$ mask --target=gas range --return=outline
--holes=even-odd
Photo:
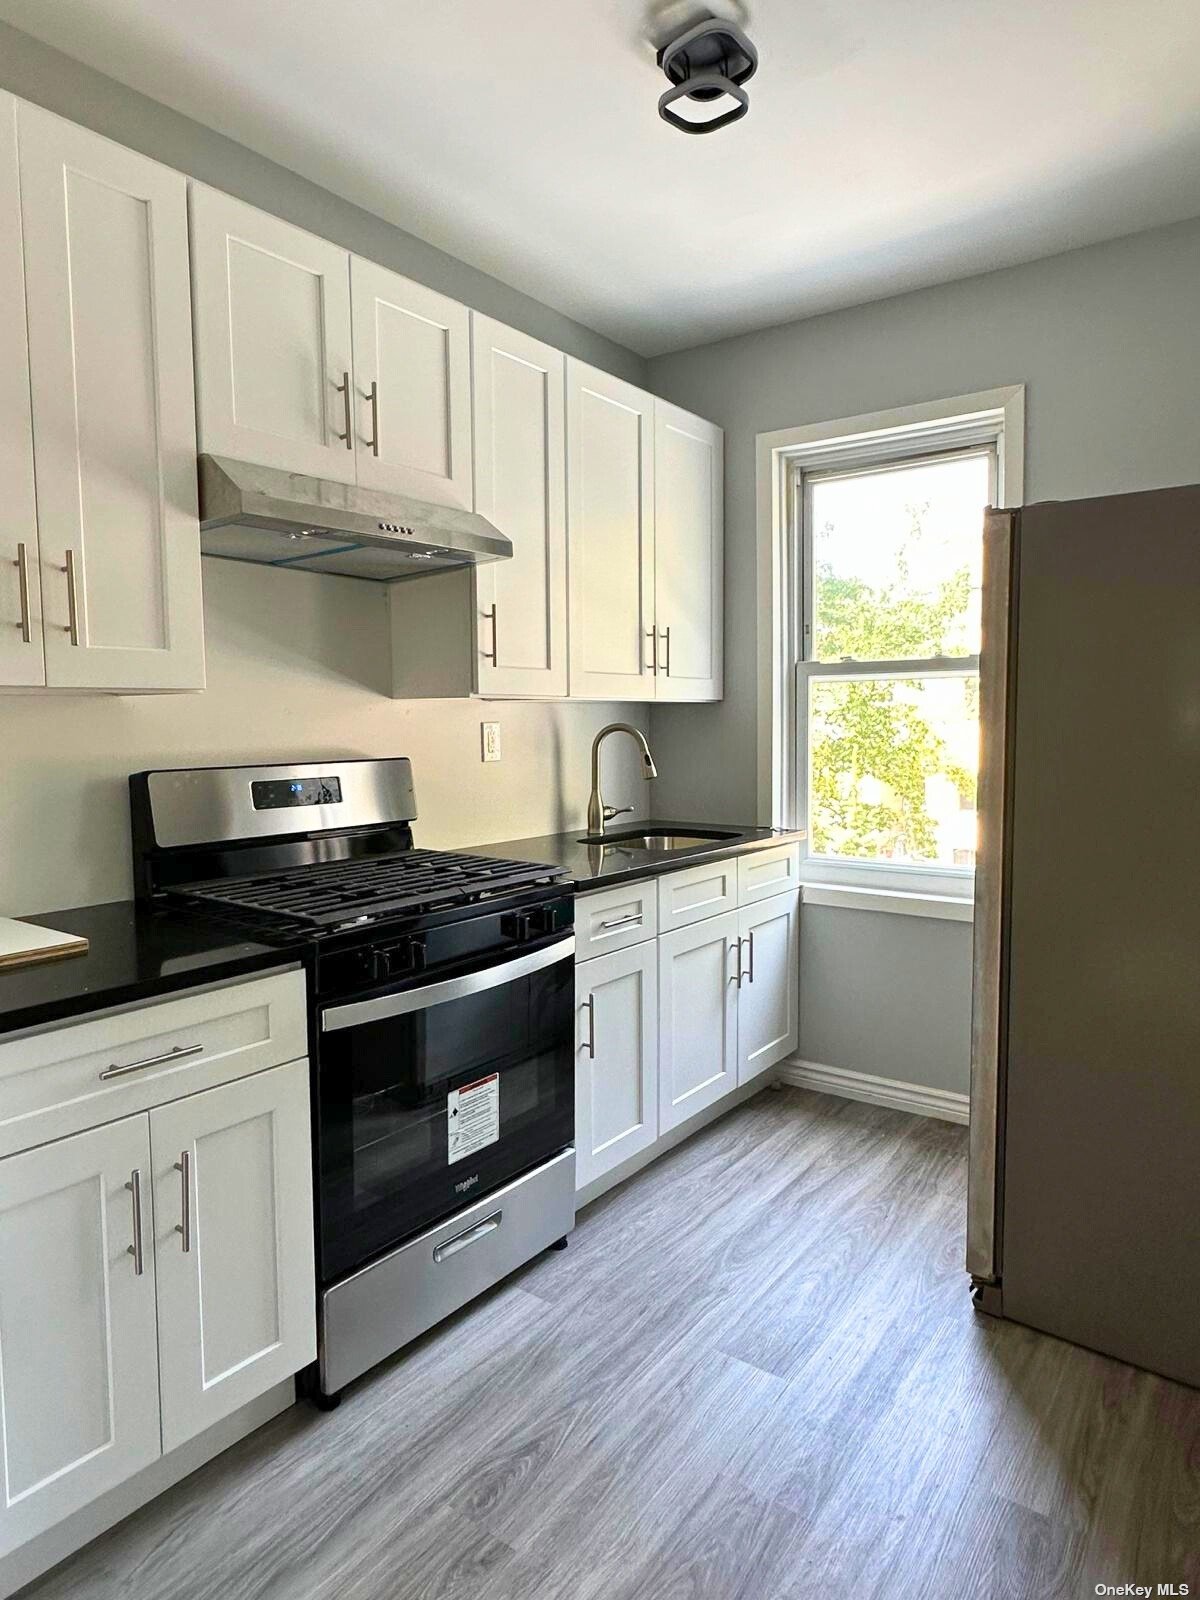
[[[320,1357],[309,1392],[328,1405],[348,1382],[542,1249],[563,1240],[574,1224],[574,1074],[573,883],[561,867],[417,848],[411,835],[416,807],[409,762],[400,758],[142,772],[130,778],[135,877],[139,899],[239,927],[261,941],[304,952],[309,973]]]
[[[323,943],[346,934],[372,940],[434,927],[484,909],[521,905],[531,895],[568,884],[563,867],[416,847],[411,827],[417,813],[410,765],[406,758],[151,771],[130,776],[135,883],[139,899],[221,920],[266,941]]]

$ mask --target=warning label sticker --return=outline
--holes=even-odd
[[[452,1164],[499,1140],[499,1074],[493,1074],[449,1093],[447,1106],[448,1124],[448,1164]]]

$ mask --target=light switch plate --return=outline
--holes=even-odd
[[[481,727],[481,753],[483,762],[499,762],[501,757],[500,722],[482,722]]]

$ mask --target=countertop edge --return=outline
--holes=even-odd
[[[713,842],[712,849],[699,847],[623,864],[582,877],[576,870],[581,855],[589,849],[582,830],[483,845],[477,850],[509,859],[534,861],[563,867],[572,875],[576,895],[580,896],[622,884],[632,884],[675,872],[786,844],[799,843],[807,837],[805,830],[778,830],[740,825],[739,837]],[[619,834],[650,829],[681,833],[738,829],[738,824],[701,823],[653,818],[619,829],[612,844],[619,844]]]

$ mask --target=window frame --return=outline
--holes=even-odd
[[[906,678],[978,675],[979,656],[936,657],[931,660],[821,663],[811,660],[814,591],[811,486],[818,478],[988,451],[991,456],[991,505],[1019,504],[1023,486],[1023,387],[1019,387],[758,436],[760,597],[768,599],[771,629],[760,641],[760,816],[775,826],[808,831],[808,695],[813,678]],[[811,855],[807,837],[801,844],[801,882],[808,885],[872,891],[961,903],[973,894],[974,868],[847,860]]]

